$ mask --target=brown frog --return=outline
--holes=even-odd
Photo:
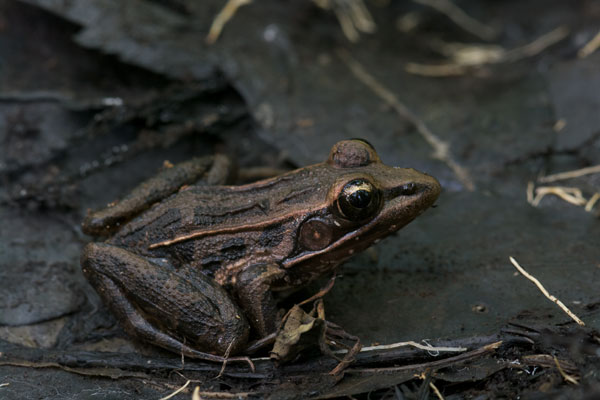
[[[277,303],[286,294],[333,270],[346,259],[407,224],[433,204],[440,192],[440,185],[435,178],[415,170],[385,166],[371,145],[364,140],[354,139],[335,143],[326,162],[303,168],[272,178],[241,186],[219,186],[228,175],[227,160],[219,156],[195,159],[166,169],[157,176],[135,188],[127,197],[103,210],[89,214],[82,228],[88,234],[109,237],[105,242],[88,244],[83,251],[81,262],[84,274],[130,335],[172,351],[192,357],[222,361],[222,356],[243,353],[250,336],[262,338],[276,331],[281,319]]]

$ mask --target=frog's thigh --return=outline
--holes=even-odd
[[[84,249],[81,262],[84,274],[96,289],[105,303],[117,317],[129,334],[166,349],[192,357],[210,359],[209,355],[197,350],[224,354],[228,349],[232,355],[243,349],[248,339],[249,326],[239,309],[223,289],[203,274],[193,278],[180,276],[168,268],[162,267],[124,249],[103,243],[90,243]]]
[[[274,281],[283,277],[286,273],[276,264],[258,264],[248,267],[237,276],[236,292],[242,306],[246,312],[252,325],[262,338],[276,331],[280,322],[276,300],[273,296],[271,286]]]

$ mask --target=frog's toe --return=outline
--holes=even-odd
[[[104,250],[101,244],[95,243],[88,243],[84,248],[81,255],[80,262],[81,267],[84,274],[88,280],[94,285],[93,281],[95,281],[95,275],[98,273],[97,268],[101,267]]]
[[[82,231],[86,234],[92,236],[100,236],[109,234],[114,228],[114,227],[118,226],[118,221],[114,218],[109,218],[103,215],[99,210],[98,212],[90,213],[86,216],[82,224]]]

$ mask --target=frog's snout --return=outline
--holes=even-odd
[[[427,174],[423,174],[423,179],[420,185],[422,188],[424,202],[427,203],[427,207],[431,206],[436,201],[439,196],[441,192],[441,186],[438,180],[432,176]]]
[[[384,189],[384,198],[388,201],[392,202],[396,199],[406,202],[418,202],[420,208],[425,209],[431,206],[437,199],[441,191],[441,186],[436,178],[413,169],[406,169],[403,177],[392,185]],[[408,203],[402,203],[405,205]]]

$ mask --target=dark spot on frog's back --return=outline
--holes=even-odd
[[[151,242],[149,243],[159,242],[174,232],[181,224],[181,213],[179,209],[175,208],[171,208],[156,216],[149,216],[142,215],[133,221],[133,223],[124,227],[124,230],[118,232],[109,242],[117,244],[121,246],[127,246],[136,247],[137,244]]]
[[[204,273],[210,276],[214,276],[214,274],[221,266],[240,259],[246,255],[247,247],[243,238],[232,238],[223,243],[219,252],[217,253],[211,254],[201,259],[200,262]]]
[[[259,238],[258,243],[260,247],[267,248],[272,248],[278,246],[282,242],[285,229],[284,225],[280,224],[274,224],[264,229]]]
[[[171,229],[177,228],[181,223],[181,213],[180,209],[176,208],[170,208],[165,212],[153,221],[152,223],[156,228],[165,232]]]
[[[220,215],[216,215],[210,213],[205,206],[199,206],[194,208],[194,220],[193,224],[198,227],[206,227],[215,226],[225,221],[226,216]]]
[[[222,261],[224,261],[219,257],[208,257],[201,260],[201,262],[202,272],[208,276],[213,277],[214,277],[215,273],[220,269]]]
[[[172,260],[174,262],[178,265],[181,265],[189,263],[193,261],[196,255],[196,247],[194,241],[185,241],[183,242],[177,243],[171,247],[169,253]],[[157,250],[161,250],[160,248]]]
[[[247,247],[243,238],[232,238],[224,243],[221,248],[221,254],[229,261],[234,261],[239,259],[243,257],[246,253],[246,249]]]

